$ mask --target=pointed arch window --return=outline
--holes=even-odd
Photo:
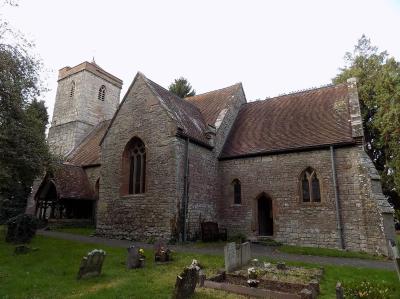
[[[71,83],[70,91],[70,95],[69,93],[70,98],[73,98],[74,97],[75,89],[75,83],[73,80]]]
[[[300,192],[302,200],[302,202],[321,202],[320,185],[320,183],[317,174],[315,170],[309,167],[301,173],[301,188]]]
[[[103,85],[99,88],[98,99],[99,100],[104,101],[105,97],[106,89],[105,85]]]
[[[233,187],[234,191],[234,204],[241,204],[241,184],[239,179],[234,179],[232,182]]]
[[[122,176],[121,193],[122,195],[133,194],[139,194],[145,192],[146,166],[146,149],[144,144],[141,139],[135,137],[130,140],[126,146],[123,154],[122,165]]]

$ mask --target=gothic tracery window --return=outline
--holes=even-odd
[[[232,182],[233,187],[234,191],[234,204],[241,204],[241,184],[239,179],[234,179]]]
[[[106,89],[105,85],[102,85],[99,90],[98,96],[98,100],[104,101],[105,97]]]
[[[146,151],[144,143],[139,138],[135,137],[130,140],[126,146],[123,154],[122,169],[122,179],[121,192],[123,195],[130,194],[138,194],[146,192],[145,191],[146,161]]]
[[[315,170],[309,167],[301,173],[301,191],[300,193],[303,202],[320,202],[321,200],[320,187],[319,179],[318,178]]]

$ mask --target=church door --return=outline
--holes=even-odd
[[[273,220],[272,201],[268,196],[262,195],[258,200],[258,217],[259,235],[262,236],[272,236],[273,234]]]

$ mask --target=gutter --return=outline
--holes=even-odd
[[[189,137],[188,137],[186,138],[185,139],[185,154],[184,175],[184,188],[183,192],[182,211],[182,240],[184,243],[187,239],[187,219],[188,203],[189,197],[188,199],[189,185],[189,180],[188,176],[189,172]]]
[[[246,158],[271,155],[284,154],[288,153],[299,152],[310,151],[320,149],[326,149],[332,146],[339,147],[352,146],[356,145],[356,142],[352,141],[344,142],[343,142],[331,144],[326,144],[311,146],[306,146],[294,148],[280,149],[276,150],[262,151],[251,153],[239,154],[231,156],[224,156],[222,155],[218,157],[219,161],[239,159]]]
[[[341,219],[341,215],[340,210],[341,212],[340,204],[338,188],[337,181],[337,175],[336,170],[335,157],[334,146],[330,146],[331,159],[332,177],[334,189],[335,202],[336,212],[337,225],[337,229],[339,236],[339,245],[340,249],[345,249],[344,238],[343,229]]]

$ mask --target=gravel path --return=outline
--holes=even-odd
[[[252,257],[265,257],[277,260],[303,262],[324,265],[349,266],[355,267],[391,270],[396,270],[393,261],[381,261],[351,258],[328,257],[320,256],[314,256],[294,254],[284,253],[278,251],[273,247],[266,246],[255,244],[251,244]],[[152,249],[154,245],[150,244],[125,240],[110,239],[98,237],[85,236],[81,235],[52,231],[39,230],[37,233],[39,235],[67,240],[115,247],[126,248],[133,244],[140,247],[148,249]],[[211,247],[198,248],[192,245],[171,245],[170,248],[176,252],[195,253],[218,255],[223,255],[223,246]]]

